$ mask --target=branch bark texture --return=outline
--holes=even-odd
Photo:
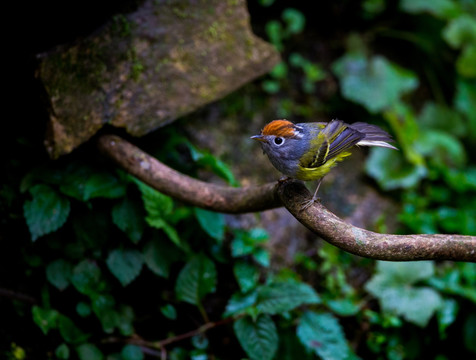
[[[110,157],[120,166],[147,184],[164,193],[189,204],[218,212],[231,213],[255,212],[283,206],[305,226],[328,242],[348,252],[368,258],[391,261],[446,260],[476,262],[476,236],[437,234],[396,235],[376,233],[353,226],[339,218],[318,202],[302,211],[302,204],[312,196],[302,182],[288,181],[252,187],[236,188],[211,184],[186,176],[170,168],[120,137],[112,135],[103,135],[99,140],[99,147],[103,153]]]

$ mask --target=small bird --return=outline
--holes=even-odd
[[[351,154],[350,149],[354,146],[378,146],[397,150],[397,148],[387,142],[393,142],[392,136],[377,126],[362,122],[349,124],[337,119],[327,122],[299,123],[295,124],[285,119],[272,121],[265,126],[259,135],[255,135],[250,138],[260,141],[262,148],[275,168],[288,177],[305,181],[319,180],[313,198],[302,205],[304,210],[317,200],[317,192],[324,176],[339,162]]]

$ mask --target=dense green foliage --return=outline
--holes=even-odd
[[[271,266],[273,249],[267,246],[270,236],[264,228],[238,228],[230,225],[225,215],[187,206],[155,190],[98,156],[92,143],[55,162],[48,161],[42,153],[41,134],[33,125],[10,140],[12,157],[5,159],[6,174],[0,188],[2,227],[0,254],[0,358],[21,359],[141,360],[146,358],[193,359],[418,359],[450,359],[457,350],[463,358],[476,357],[476,264],[443,262],[387,263],[356,258],[322,242],[313,253],[297,253],[292,267]],[[399,232],[476,234],[476,116],[476,0],[344,1],[322,5],[317,15],[304,5],[291,8],[270,0],[249,1],[254,29],[278,48],[283,60],[270,74],[216,104],[223,117],[238,113],[244,120],[257,110],[296,120],[341,117],[348,121],[370,121],[388,129],[396,138],[400,152],[372,149],[366,164],[367,177],[401,205]],[[179,122],[140,140],[145,149],[176,169],[193,176],[204,171],[215,174],[231,186],[239,186],[231,165],[190,143],[182,134]]]

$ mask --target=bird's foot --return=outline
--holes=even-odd
[[[300,211],[303,211],[307,209],[315,203],[321,201],[319,197],[315,196],[314,196],[309,200],[307,200],[301,203],[301,207]]]

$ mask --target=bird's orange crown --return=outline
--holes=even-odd
[[[286,137],[291,137],[295,135],[295,125],[291,122],[287,120],[273,120],[264,127],[262,131],[262,135],[272,135]]]

